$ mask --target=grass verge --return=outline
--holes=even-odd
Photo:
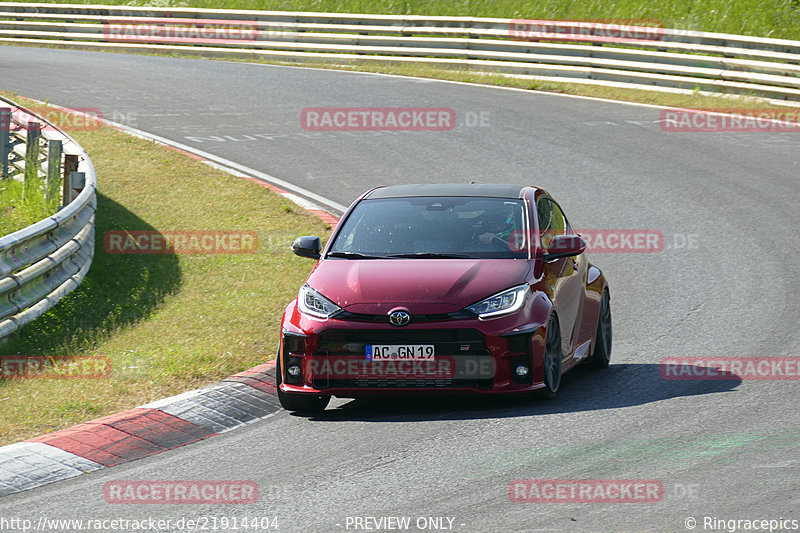
[[[210,383],[274,357],[282,308],[292,299],[314,262],[294,256],[288,248],[294,236],[313,233],[327,239],[330,227],[266,188],[228,175],[167,148],[104,127],[92,132],[70,132],[92,157],[99,180],[96,249],[92,268],[80,287],[46,315],[21,330],[0,347],[0,355],[44,355],[56,358],[92,355],[109,357],[112,370],[108,379],[52,379],[0,380],[0,444],[7,444]],[[256,232],[260,242],[255,254],[221,255],[138,255],[108,254],[103,249],[103,234],[110,230],[239,230]]]
[[[45,183],[43,179],[36,177],[31,179],[27,179],[24,183],[12,178],[0,180],[0,236],[4,236],[33,224],[55,213],[56,205],[48,205],[44,189]]]

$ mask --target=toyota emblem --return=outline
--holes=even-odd
[[[394,311],[389,314],[389,321],[392,325],[400,327],[405,326],[409,324],[411,320],[411,316],[408,312],[399,310],[398,311]]]

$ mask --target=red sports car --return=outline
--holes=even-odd
[[[295,254],[319,260],[297,297],[284,311],[276,377],[282,407],[307,414],[324,410],[332,396],[357,397],[372,394],[443,392],[491,394],[502,393],[535,393],[549,398],[557,392],[562,374],[585,360],[602,369],[609,365],[612,339],[609,292],[604,275],[584,258],[585,242],[573,230],[558,203],[541,188],[485,184],[430,184],[380,187],[366,192],[347,210],[323,251],[319,237],[300,237],[291,245]]]

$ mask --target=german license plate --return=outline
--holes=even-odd
[[[435,354],[434,345],[365,345],[366,360],[376,361],[393,360],[428,361],[435,360]]]

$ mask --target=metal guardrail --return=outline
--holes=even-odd
[[[39,115],[0,96],[0,187],[5,179],[24,179],[37,174],[43,178],[49,196],[54,198],[63,189],[63,207],[55,214],[28,227],[0,238],[0,340],[53,307],[59,300],[78,286],[90,268],[94,250],[94,226],[96,206],[96,174],[90,158],[77,142]],[[46,147],[46,157],[40,157],[42,146]],[[62,175],[65,179],[65,186],[60,188]]]
[[[225,10],[0,2],[0,43],[49,45],[95,49],[174,52],[212,56],[241,56],[283,61],[424,63],[449,68],[465,68],[481,72],[498,72],[526,78],[610,85],[668,91],[699,91],[750,95],[800,103],[800,41],[659,28],[656,39],[599,38],[584,33],[586,22],[540,21],[543,25],[555,25],[565,34],[563,38],[526,33],[526,21],[490,18],[411,16]],[[254,31],[245,38],[233,39],[170,36],[168,27],[199,25],[218,28],[224,24],[243,24]],[[150,35],[115,33],[115,26],[149,28]]]

